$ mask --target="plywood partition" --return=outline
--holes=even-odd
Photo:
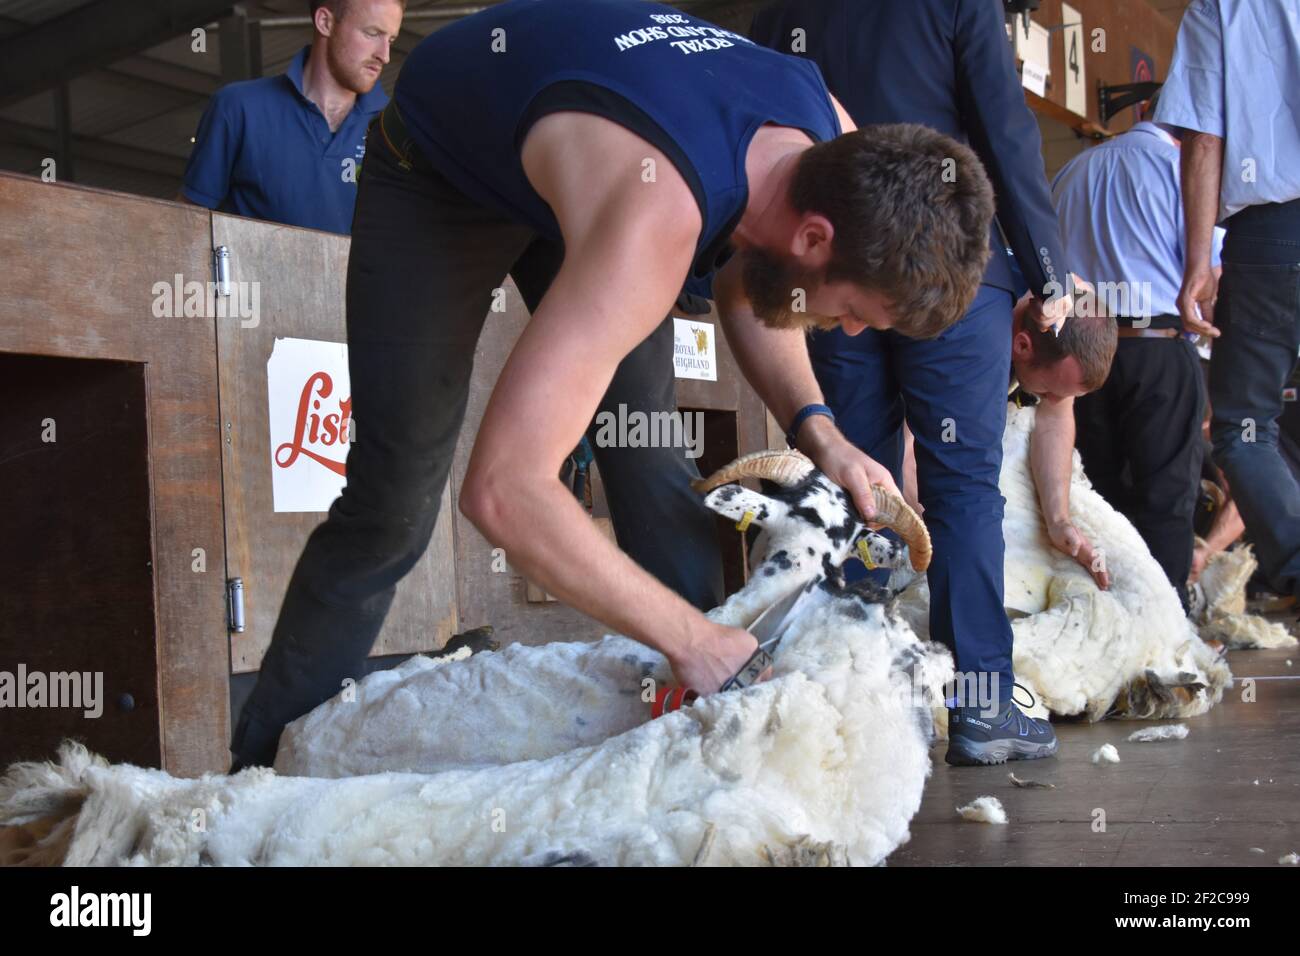
[[[277,340],[299,339],[342,344],[346,339],[344,295],[349,241],[346,237],[217,214],[212,214],[212,246],[227,249],[232,293],[258,305],[255,318],[250,307],[242,310],[239,319],[219,323],[218,332],[228,575],[244,581],[245,631],[230,635],[231,666],[236,673],[257,671],[269,642],[288,581],[308,535],[325,517],[323,511],[277,512],[272,489],[273,453],[269,422],[268,365]],[[449,493],[445,493],[432,541],[421,561],[403,581],[372,654],[383,655],[433,650],[444,645],[456,629],[455,587]],[[321,470],[346,459],[346,444],[323,438],[316,449],[317,459],[303,457],[294,467]],[[318,398],[320,419],[351,400],[340,383],[330,383],[330,395]],[[275,414],[290,415],[296,410],[279,407]]]
[[[20,393],[0,405],[0,495],[23,513],[9,522],[0,546],[0,671],[99,672],[103,680],[100,717],[33,709],[20,722],[0,712],[0,735],[16,745],[0,751],[0,764],[13,757],[48,757],[63,737],[78,737],[104,755],[192,775],[228,767],[230,675],[258,669],[301,547],[336,496],[348,450],[342,427],[350,412],[344,345],[347,238],[213,213],[203,209],[0,174],[0,380]],[[417,567],[401,583],[374,655],[406,654],[439,648],[457,631],[492,624],[501,643],[596,639],[607,628],[557,601],[528,602],[526,583],[457,510],[456,496],[489,394],[529,316],[512,284],[506,313],[489,313],[477,350],[467,414],[431,545]],[[765,412],[736,369],[714,314],[692,318],[715,326],[717,382],[678,380],[678,407],[705,416],[706,467],[767,445]],[[287,445],[335,477],[323,503],[285,499],[276,456],[285,415],[291,431],[311,417],[310,449],[298,433]],[[743,544],[732,528],[720,526],[732,590],[743,581]],[[244,630],[228,629],[225,582],[237,576],[243,581]],[[271,387],[268,360],[304,341],[306,359]],[[609,518],[597,469],[593,475],[593,517]],[[213,249],[226,251],[225,288],[216,289]],[[312,370],[318,354],[333,363],[329,390]],[[47,418],[56,425],[53,442],[42,432]]]
[[[139,556],[119,560],[146,564],[133,570],[149,579],[149,616],[157,621],[155,674],[128,673],[113,689],[105,672],[105,708],[115,708],[140,680],[156,680],[156,688],[139,692],[122,734],[148,720],[153,726],[138,731],[140,740],[161,740],[158,762],[182,776],[223,769],[228,762],[228,661],[224,603],[224,567],[214,319],[170,314],[155,305],[157,283],[172,284],[176,275],[203,281],[210,275],[207,211],[0,173],[0,352],[132,363],[143,377],[144,408],[99,406],[106,427],[125,427],[142,413],[147,424],[149,505],[152,528],[152,568]],[[87,595],[63,589],[52,579],[34,590],[0,582],[0,601],[7,610],[22,603],[29,611],[58,600],[77,609],[61,619],[79,618],[76,632],[25,634],[1,645],[0,669],[12,670],[38,646],[68,641],[58,667],[112,668],[102,650],[122,646],[125,657],[137,655],[139,637],[118,613],[104,614]],[[50,513],[49,529],[56,529],[61,495],[76,495],[74,476],[66,474],[39,506]],[[101,470],[88,469],[79,479],[90,495],[94,484],[108,482],[121,463],[106,459]],[[79,432],[74,422],[56,432],[57,440],[71,442]],[[87,527],[84,547],[97,549],[95,529]],[[25,421],[15,427],[38,430],[41,422]],[[39,542],[25,542],[34,561]],[[45,417],[37,401],[28,414]],[[0,464],[0,488],[6,485],[6,468]]]

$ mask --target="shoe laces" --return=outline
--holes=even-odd
[[[999,725],[1004,728],[1009,726],[1014,718],[1016,726],[1016,733],[1021,736],[1025,736],[1037,730],[1037,720],[1026,715],[1020,708],[1024,706],[1014,699],[1014,692],[1017,687],[1023,690],[1030,698],[1030,702],[1027,706],[1032,709],[1036,704],[1036,700],[1029,689],[1016,682],[1013,686],[1013,695],[1008,707],[1008,717]]]
[[[1036,706],[1036,700],[1030,690],[1025,686],[1015,682],[1013,685],[1013,689],[1011,697],[1012,702],[1016,703],[1017,705],[1026,709],[1031,709]],[[1021,689],[1030,697],[1030,701],[1028,705],[1023,704],[1015,700],[1014,693],[1017,688]]]

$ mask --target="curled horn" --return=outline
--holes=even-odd
[[[916,572],[925,572],[931,562],[932,548],[929,532],[921,518],[901,497],[879,485],[873,485],[872,489],[876,511],[875,523],[879,523],[895,531],[908,546],[910,562]]]
[[[708,477],[692,481],[692,487],[701,495],[723,485],[739,481],[744,478],[760,478],[770,480],[784,487],[791,487],[809,475],[816,467],[803,453],[793,450],[765,450],[746,455],[721,468]]]
[[[720,486],[747,478],[760,478],[772,481],[784,487],[791,487],[816,470],[812,461],[799,451],[764,450],[746,455],[706,477],[692,482],[692,487],[699,493],[704,494]],[[926,571],[931,560],[932,548],[929,533],[922,520],[901,497],[878,485],[872,487],[876,516],[873,522],[894,530],[907,545],[912,566],[917,572]]]

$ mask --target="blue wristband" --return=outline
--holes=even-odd
[[[797,437],[801,427],[807,419],[815,415],[823,415],[835,422],[835,415],[829,407],[821,404],[809,404],[801,409],[794,418],[787,433],[786,437],[789,447],[795,448],[797,444]]]

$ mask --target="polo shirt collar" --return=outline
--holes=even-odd
[[[284,75],[288,78],[300,96],[306,98],[303,87],[305,66],[311,49],[310,45],[303,47],[294,57]]]

